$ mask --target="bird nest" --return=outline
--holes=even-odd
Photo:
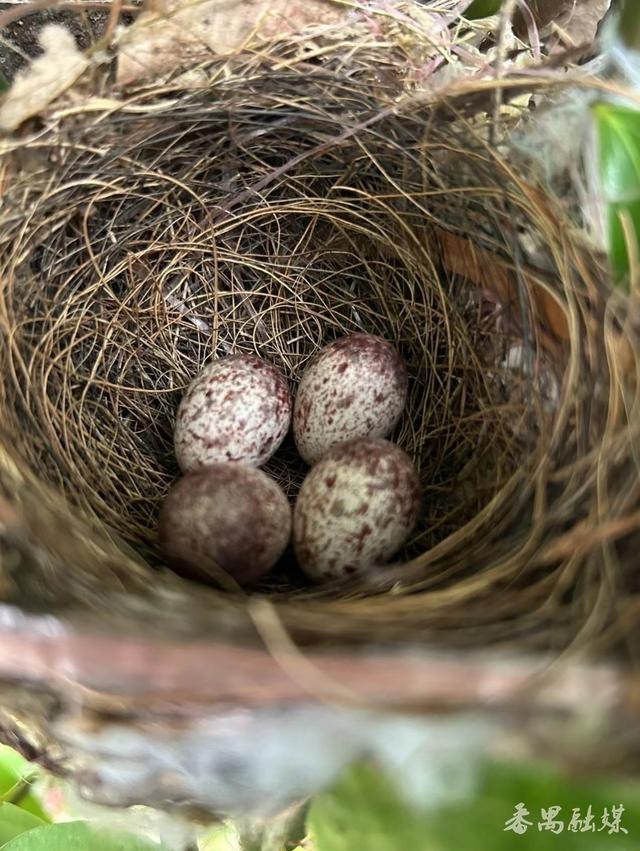
[[[297,44],[203,63],[195,78],[177,75],[159,85],[131,85],[118,100],[85,98],[49,113],[5,146],[2,167],[0,278],[0,453],[2,597],[25,608],[103,607],[109,593],[141,599],[163,586],[180,592],[199,630],[240,619],[256,597],[268,598],[288,634],[305,641],[434,641],[477,647],[501,642],[556,649],[575,641],[620,641],[627,625],[640,518],[632,411],[637,404],[635,343],[624,296],[613,293],[602,259],[585,245],[577,209],[552,197],[505,150],[505,132],[518,110],[503,115],[497,141],[490,138],[492,93],[488,86],[460,81],[446,96],[400,94],[396,80],[379,72],[387,66],[387,49],[331,50],[305,61]],[[238,352],[257,353],[283,370],[293,389],[316,350],[341,335],[362,330],[394,342],[410,370],[409,402],[394,439],[416,460],[424,501],[417,530],[395,562],[348,584],[310,587],[288,554],[263,584],[248,591],[189,585],[164,566],[155,537],[159,507],[178,474],[172,439],[177,406],[185,387],[210,359]],[[287,443],[266,467],[294,500],[306,468]],[[503,82],[508,96],[525,91],[525,83]]]

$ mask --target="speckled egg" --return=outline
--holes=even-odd
[[[301,569],[315,580],[344,578],[385,562],[401,547],[411,533],[417,519],[420,502],[418,474],[409,456],[395,444],[379,438],[365,438],[352,440],[335,446],[311,469],[302,486],[294,509],[293,534],[295,552]]]
[[[159,538],[161,548],[168,562],[181,574],[200,581],[218,581],[225,573],[241,584],[253,583],[272,568],[286,549],[291,535],[291,507],[282,489],[261,470],[242,464],[226,462],[196,469],[179,479],[169,491],[160,513]]]
[[[281,444],[288,430],[291,418],[291,401],[287,381],[277,368],[257,356],[245,355],[234,355],[212,362],[200,373],[188,388],[179,406],[175,429],[175,452],[180,467],[184,472],[209,464],[228,461],[240,462],[259,467],[269,459]]]
[[[387,340],[367,334],[357,333],[337,340],[325,347],[308,366],[301,379],[295,401],[293,417],[293,433],[298,450],[305,461],[310,464],[316,463],[334,444],[356,437],[386,437],[397,423],[405,406],[407,394],[407,371],[404,363],[394,348]]]

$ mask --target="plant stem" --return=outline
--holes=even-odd
[[[640,50],[640,13],[637,0],[626,0],[623,4],[620,19],[620,33],[625,44],[629,47],[635,49]]]

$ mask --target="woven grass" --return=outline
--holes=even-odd
[[[320,58],[305,59],[298,42],[201,65],[197,83],[181,77],[127,89],[120,101],[89,99],[54,111],[3,148],[0,269],[0,474],[3,558],[0,573],[3,597],[30,607],[89,606],[95,609],[114,590],[143,596],[162,583],[187,595],[195,629],[215,631],[221,617],[241,618],[246,601],[267,595],[286,630],[305,640],[437,641],[475,647],[498,643],[561,649],[573,643],[622,646],[638,607],[634,557],[640,522],[640,488],[635,451],[638,430],[637,343],[626,296],[612,290],[602,257],[589,249],[570,203],[557,200],[509,157],[506,141],[509,122],[521,121],[514,108],[504,118],[497,142],[490,132],[495,83],[461,80],[444,96],[402,93],[395,77],[378,73],[389,64],[387,47],[331,45]],[[172,449],[172,429],[180,393],[209,359],[233,352],[255,352],[280,366],[294,386],[306,363],[321,346],[339,335],[362,330],[382,335],[397,344],[410,371],[410,401],[395,438],[419,465],[424,501],[420,525],[396,563],[348,586],[308,587],[288,556],[263,586],[245,593],[182,584],[163,564],[156,545],[156,521],[162,498],[178,473]],[[306,470],[289,444],[267,466],[293,499]],[[504,81],[506,98],[557,84],[542,77]],[[503,366],[514,343],[524,351],[519,370]]]

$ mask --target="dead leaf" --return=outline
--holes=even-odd
[[[566,47],[588,44],[595,40],[599,26],[611,6],[611,0],[528,0],[529,14],[524,10],[519,10],[514,20],[514,28],[518,37],[526,39],[532,18],[540,32],[552,26]]]
[[[478,286],[491,292],[505,305],[518,304],[517,285],[513,272],[505,261],[496,255],[478,246],[471,240],[456,235],[441,228],[434,228],[434,235],[437,241],[443,264],[450,274],[459,275]],[[531,294],[533,310],[541,326],[552,339],[566,342],[570,337],[567,316],[561,304],[536,276],[532,271],[524,270],[523,274],[527,289]]]
[[[117,81],[122,86],[140,78],[163,75],[181,65],[203,60],[213,55],[227,55],[246,45],[298,32],[310,25],[330,25],[346,20],[351,11],[349,7],[329,0],[197,0],[193,3],[182,0],[151,0],[146,9],[131,27],[125,30],[120,41]]]
[[[42,29],[40,40],[44,53],[33,61],[25,70],[17,76],[12,86],[5,95],[0,106],[0,130],[10,132],[16,129],[27,119],[38,114],[77,81],[89,64],[87,57],[78,50],[73,35],[65,28],[59,25],[50,25]]]
[[[573,4],[556,21],[563,42],[569,47],[593,43],[596,38],[599,26],[611,6],[611,0],[574,0]]]

